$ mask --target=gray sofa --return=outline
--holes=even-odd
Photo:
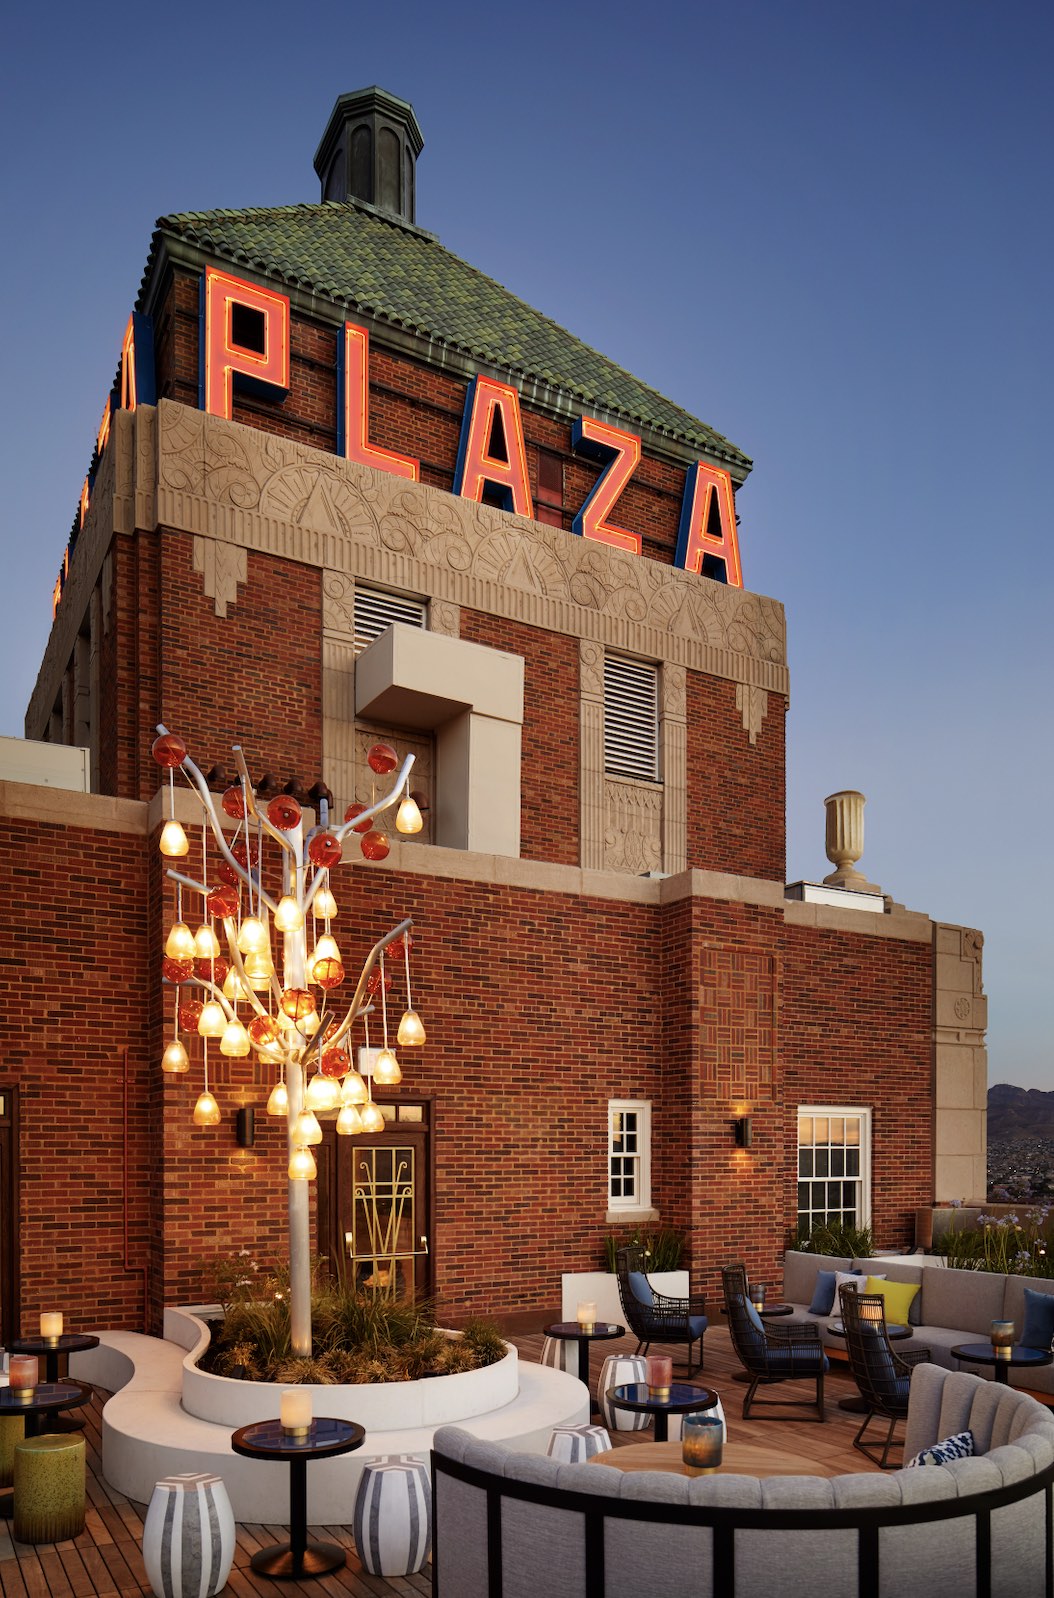
[[[1025,1321],[1025,1288],[1044,1294],[1054,1294],[1054,1280],[947,1268],[934,1261],[922,1264],[920,1257],[851,1260],[791,1250],[785,1256],[783,1297],[793,1305],[796,1318],[818,1321],[825,1346],[833,1352],[844,1352],[844,1339],[829,1334],[826,1317],[809,1313],[818,1270],[860,1270],[865,1275],[885,1275],[888,1280],[921,1286],[911,1311],[912,1339],[896,1343],[896,1350],[928,1347],[934,1362],[950,1370],[960,1366],[949,1350],[955,1345],[970,1342],[988,1342],[991,1322],[996,1319],[1013,1320],[1019,1337]],[[1054,1397],[1054,1365],[1010,1372],[1011,1384]],[[972,1367],[979,1374],[984,1374],[986,1367]]]
[[[1054,1421],[1042,1405],[1006,1386],[925,1364],[912,1375],[905,1457],[967,1427],[973,1431],[977,1455],[944,1465],[837,1476],[759,1478],[721,1473],[695,1478],[652,1472],[626,1473],[595,1464],[565,1465],[543,1456],[517,1453],[449,1426],[436,1431],[432,1452],[435,1598],[733,1598],[903,1598],[906,1593],[941,1591],[967,1598],[989,1592],[995,1598],[1051,1598],[1051,1539]]]

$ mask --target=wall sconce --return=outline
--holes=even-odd
[[[735,1144],[737,1148],[750,1148],[752,1144],[752,1132],[751,1117],[746,1114],[735,1119],[733,1123],[735,1138]]]
[[[237,1146],[241,1148],[253,1148],[255,1140],[255,1111],[253,1106],[244,1106],[238,1109],[236,1117],[236,1138]]]

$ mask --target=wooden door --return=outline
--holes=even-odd
[[[333,1268],[362,1287],[417,1299],[430,1297],[433,1291],[431,1244],[431,1157],[426,1105],[381,1106],[390,1116],[383,1131],[373,1135],[337,1136],[333,1124],[325,1125],[319,1170],[319,1252],[327,1257]]]

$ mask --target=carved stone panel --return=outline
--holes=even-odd
[[[604,869],[637,875],[662,869],[662,829],[663,793],[660,787],[606,777],[605,785]]]

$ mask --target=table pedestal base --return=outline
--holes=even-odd
[[[251,1568],[260,1575],[279,1580],[293,1580],[324,1575],[341,1568],[346,1564],[346,1551],[338,1545],[308,1542],[301,1555],[289,1545],[282,1545],[260,1550],[251,1557]]]

